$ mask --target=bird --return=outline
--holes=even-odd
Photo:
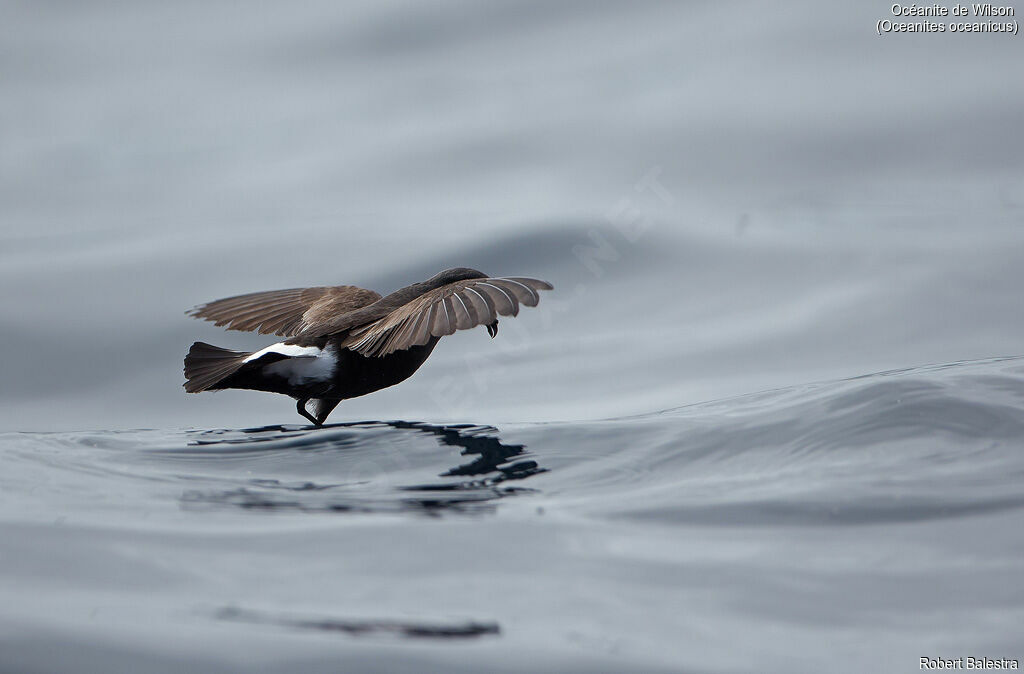
[[[284,394],[297,400],[296,411],[318,428],[342,400],[359,397],[399,383],[411,376],[426,360],[441,337],[483,325],[492,339],[498,334],[498,316],[516,316],[521,305],[536,307],[542,290],[554,290],[549,282],[525,277],[491,277],[473,268],[452,268],[384,296],[371,290],[349,285],[296,288],[244,294],[202,304],[185,313],[232,330],[278,335],[287,339],[253,352],[236,351],[194,341],[184,359],[185,391],[191,393],[229,389],[245,389]]]

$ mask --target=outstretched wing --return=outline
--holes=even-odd
[[[393,352],[425,344],[433,337],[449,335],[458,330],[494,324],[498,316],[517,315],[521,304],[532,307],[539,303],[539,290],[550,290],[554,287],[545,281],[519,277],[481,278],[455,282],[428,292],[398,308],[378,320],[352,330],[343,345],[365,356],[384,356]]]
[[[284,336],[294,336],[310,325],[327,317],[352,311],[376,302],[382,296],[373,291],[353,286],[334,286],[290,289],[253,293],[226,298],[201,305],[192,310],[188,315],[211,321],[232,330],[247,331]]]

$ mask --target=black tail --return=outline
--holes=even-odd
[[[239,369],[245,358],[252,354],[222,348],[201,342],[194,342],[184,360],[184,370],[186,381],[183,385],[187,393],[197,393],[202,391],[220,388],[218,384]]]

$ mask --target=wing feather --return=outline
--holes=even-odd
[[[497,317],[493,301],[487,296],[481,293],[473,287],[466,287],[460,293],[474,308],[477,312],[478,324],[482,324],[487,325],[493,323]]]
[[[477,325],[475,311],[462,297],[460,293],[454,293],[449,299],[451,300],[455,310],[456,320],[456,329],[469,329]]]
[[[443,300],[432,305],[431,310],[432,318],[430,328],[431,334],[438,335],[444,335],[449,334],[448,329],[450,326]]]
[[[425,344],[430,340],[429,321],[429,317],[427,312],[420,312],[419,317],[416,319],[414,331],[410,334],[410,340],[402,343],[407,343],[413,345],[420,345]],[[396,344],[395,349],[399,348]]]
[[[483,292],[487,293],[495,304],[496,311],[501,315],[517,315],[518,311],[518,302],[513,294],[498,286],[488,282],[482,282],[476,285]]]
[[[539,299],[538,289],[547,289],[542,286],[535,288],[526,282],[535,281],[531,279],[507,278],[498,278],[493,280],[495,284],[513,292],[522,304],[531,307],[537,306]]]

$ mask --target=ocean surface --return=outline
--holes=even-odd
[[[892,5],[866,3],[338,2],[249,3],[9,3],[0,41],[0,672],[809,672],[918,672],[920,657],[1024,658],[1024,88],[1019,73],[1024,41],[1011,35],[875,34]],[[341,404],[324,428],[309,428],[286,397],[243,391],[185,395],[181,360],[193,340],[255,351],[273,338],[225,331],[184,315],[193,305],[242,292],[345,282],[386,293],[455,265],[549,280],[556,288],[489,338],[483,328],[446,337],[418,373],[402,385]]]

